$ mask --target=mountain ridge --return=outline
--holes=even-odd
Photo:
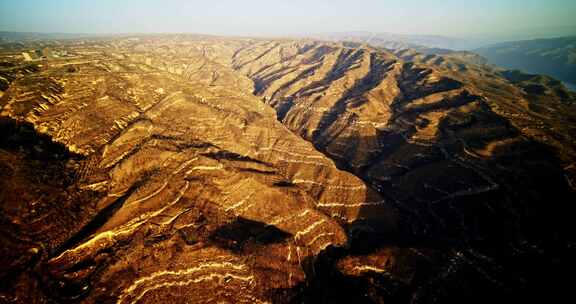
[[[562,284],[550,279],[548,268],[567,273],[575,266],[564,257],[573,251],[569,200],[574,197],[575,159],[575,95],[551,78],[506,71],[486,64],[466,52],[424,53],[413,50],[390,51],[372,47],[304,40],[229,39],[161,35],[132,40],[119,38],[68,44],[71,57],[50,59],[35,66],[7,57],[15,63],[1,72],[9,84],[0,100],[7,139],[2,142],[1,166],[8,168],[2,194],[3,224],[6,266],[1,275],[11,278],[2,290],[12,299],[100,302],[153,302],[159,300],[206,302],[307,302],[386,301],[424,303],[437,300],[481,302],[497,295],[503,299],[544,298],[553,290],[562,295]],[[22,185],[39,188],[17,208]],[[64,184],[53,184],[49,178],[61,169],[70,177]],[[48,158],[50,166],[39,170],[39,161]],[[45,178],[31,179],[36,171],[44,172]],[[49,217],[35,210],[52,210]],[[67,208],[55,208],[57,201]]]

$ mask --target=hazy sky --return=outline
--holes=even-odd
[[[0,0],[0,30],[16,31],[82,33],[141,33],[184,32],[239,35],[275,35],[305,33],[354,31],[358,30],[397,33],[438,34],[456,36],[466,36],[471,34],[492,33],[525,32],[542,28],[565,27],[576,27],[576,0],[336,0],[142,0]]]

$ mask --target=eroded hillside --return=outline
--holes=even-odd
[[[488,66],[466,53],[422,54],[412,50],[391,51],[364,46],[310,41],[274,41],[184,36],[153,36],[135,39],[114,39],[65,44],[71,55],[27,65],[5,53],[3,69],[1,172],[2,178],[2,297],[11,302],[79,301],[87,303],[228,302],[378,302],[423,303],[455,301],[481,302],[496,296],[509,299],[546,295],[562,286],[550,276],[575,269],[569,259],[574,247],[570,217],[575,196],[576,97],[555,80],[544,77],[513,73]]]

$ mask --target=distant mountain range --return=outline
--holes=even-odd
[[[42,40],[65,39],[77,39],[89,37],[95,37],[104,35],[102,34],[93,34],[71,33],[52,33],[22,32],[0,31],[0,42],[16,42],[29,41]]]
[[[418,35],[404,34],[382,33],[358,31],[352,32],[342,32],[318,34],[310,36],[313,38],[331,41],[346,41],[363,43],[367,43],[374,46],[392,49],[421,48],[419,47],[438,48],[460,50],[470,49],[481,46],[474,42],[465,39],[436,35]]]
[[[422,48],[420,47],[460,50],[472,50],[493,45],[499,43],[503,43],[511,41],[521,41],[535,39],[550,39],[560,37],[567,37],[576,36],[576,28],[572,27],[551,27],[549,28],[535,28],[512,32],[473,34],[465,36],[457,37],[441,35],[421,34],[401,34],[385,32],[357,31],[335,32],[311,34],[304,36],[312,38],[333,41],[346,41],[368,43],[374,46],[383,47],[391,49]]]
[[[473,50],[477,53],[485,57],[492,63],[510,69],[517,69],[532,73],[550,75],[563,81],[574,90],[576,87],[576,36],[568,37],[549,39],[542,39],[519,41],[500,43]]]
[[[486,44],[488,40],[456,38],[436,35],[409,35],[385,33],[359,32],[343,32],[312,35],[311,38],[332,41],[348,42],[360,44],[368,44],[372,46],[385,48],[393,50],[414,49],[426,54],[444,54],[450,50],[463,51],[467,50],[485,57],[487,62],[509,69],[516,69],[535,74],[545,74],[563,81],[565,85],[571,89],[576,91],[576,36],[567,37],[512,41]],[[479,63],[478,58],[474,58],[474,62]]]

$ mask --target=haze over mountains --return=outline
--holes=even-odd
[[[484,57],[486,63],[491,63],[505,68],[521,70],[528,73],[549,75],[563,81],[566,86],[572,90],[576,90],[576,36],[510,41],[494,43],[500,39],[494,38],[488,40],[455,38],[437,35],[406,35],[386,33],[358,32],[343,32],[312,35],[308,36],[320,40],[358,43],[395,50],[414,49],[424,53],[446,53],[452,50],[459,51],[467,51],[478,54]]]
[[[567,83],[574,90],[576,90],[576,36],[572,37],[568,37],[551,39],[543,39],[508,42],[487,46],[473,51],[485,57],[493,63],[506,68],[523,70],[535,74],[546,74],[557,78]]]
[[[576,2],[560,0],[382,1],[373,0],[265,1],[20,0],[0,2],[0,303],[490,303],[494,302],[561,303],[573,298],[571,275],[576,272],[576,223],[576,93],[568,87],[573,83]]]

